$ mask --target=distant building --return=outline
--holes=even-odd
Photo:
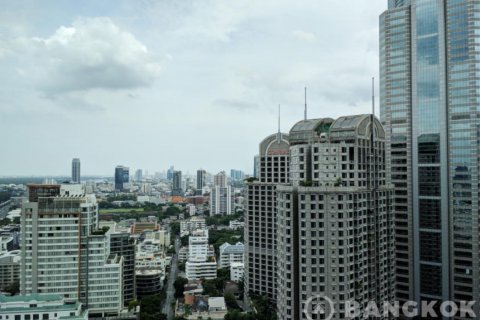
[[[221,187],[223,188],[227,186],[227,177],[225,171],[222,171],[215,175],[214,176],[214,187]]]
[[[74,158],[72,161],[72,182],[75,183],[79,183],[81,182],[81,178],[80,173],[81,173],[80,169],[81,169],[80,159],[78,158]]]
[[[178,196],[183,197],[184,193],[184,191],[182,188],[182,171],[175,171],[173,172],[172,191],[172,196]]]
[[[232,245],[226,242],[220,246],[219,251],[219,268],[229,268],[230,264],[235,262],[244,263],[244,250],[245,248],[243,243],[239,242],[234,245]]]
[[[214,185],[211,191],[210,196],[210,215],[219,215],[217,214],[227,215],[234,214],[235,209],[234,195],[231,186],[227,185],[227,178],[225,173],[226,172],[222,171],[214,176]]]
[[[167,180],[172,181],[170,180],[174,180],[173,179],[174,166],[170,166],[170,167],[167,171]]]
[[[257,155],[254,158],[254,162],[253,167],[254,165],[253,176],[255,178],[259,178],[258,173],[259,173],[260,157],[261,156]]]
[[[230,177],[232,180],[233,181],[239,181],[244,179],[245,177],[245,175],[243,171],[234,169],[231,169],[230,176]]]
[[[30,294],[31,295],[11,296],[6,296],[0,295],[0,319],[9,319],[13,320],[22,319],[30,319],[69,320],[88,320],[88,310],[82,307],[82,303],[76,302],[67,302],[65,298],[60,295]]]
[[[139,182],[140,181],[143,179],[143,173],[142,169],[137,169],[134,176],[135,181]]]
[[[129,168],[124,166],[117,166],[115,169],[115,190],[118,191],[123,191],[125,187],[129,182]]]
[[[201,191],[206,184],[206,171],[202,169],[198,169],[200,170],[197,170],[197,176],[196,185],[196,189]]]

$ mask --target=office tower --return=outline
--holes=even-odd
[[[304,120],[294,125],[289,134],[290,150],[290,183],[277,186],[277,299],[278,319],[312,319],[302,312],[309,298],[326,295],[339,307],[346,300],[353,300],[359,303],[364,310],[370,300],[380,305],[394,300],[394,247],[392,201],[392,186],[388,184],[388,173],[385,166],[385,132],[379,121],[371,115],[358,115],[330,119],[318,119]],[[332,319],[346,319],[345,311],[338,307]]]
[[[174,167],[175,166],[170,166],[170,167],[167,171],[167,180],[171,181],[173,179]]]
[[[94,195],[75,194],[62,190],[60,186],[28,185],[29,201],[24,203],[22,207],[21,226],[21,262],[20,291],[22,295],[35,294],[60,294],[70,301],[80,301],[88,308],[91,316],[103,316],[118,313],[122,306],[122,273],[123,257],[110,253],[109,238],[109,231],[98,229],[98,205]]]
[[[276,185],[289,182],[289,139],[288,135],[280,132],[269,136],[262,141],[259,146],[257,181],[247,183],[247,189],[244,234],[245,244],[245,273],[244,278],[245,292],[254,292],[266,296],[273,302],[276,298],[276,290],[277,254],[276,247],[277,243],[276,234]]]
[[[135,177],[134,177],[137,182],[142,180],[143,176],[143,174],[142,169],[137,169],[135,173]]]
[[[480,51],[478,1],[459,0],[455,1],[412,0],[408,1],[389,1],[388,10],[380,16],[381,119],[386,129],[388,141],[388,163],[392,172],[392,182],[395,186],[396,250],[396,289],[399,300],[437,300],[472,301],[480,299],[480,275],[478,211],[479,134],[480,120],[478,107],[479,93],[477,58]],[[474,309],[478,315],[480,311],[477,303]]]
[[[115,169],[115,190],[118,191],[123,191],[129,181],[129,168],[124,166],[118,165]]]
[[[182,196],[184,195],[182,187],[182,172],[180,171],[175,171],[173,172],[172,185],[172,196]]]
[[[75,183],[79,183],[81,182],[80,171],[80,159],[76,158],[75,157],[72,161],[72,182]]]
[[[227,178],[225,172],[221,171],[216,175],[214,177],[214,185],[211,191],[210,196],[210,215],[219,215],[217,214],[228,215],[235,213],[235,203],[234,194],[231,186],[227,185]]]
[[[197,190],[202,190],[204,186],[205,188],[206,182],[206,171],[202,169],[198,169],[200,170],[197,170],[197,174],[196,187]]]

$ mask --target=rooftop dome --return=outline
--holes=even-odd
[[[317,119],[313,119],[303,120],[298,122],[291,128],[289,136],[291,145],[300,144],[304,144],[309,143],[320,137],[321,133],[327,133],[330,127],[334,120],[330,118],[321,118]]]

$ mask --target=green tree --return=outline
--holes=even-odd
[[[180,223],[178,222],[172,222],[174,223],[170,223],[170,229],[172,233],[174,236],[173,238],[175,238],[175,236],[178,236],[180,235]]]
[[[228,309],[240,309],[238,305],[234,295],[230,293],[228,293],[224,295],[225,301],[226,304]]]
[[[11,294],[12,296],[18,294],[20,290],[19,289],[19,281],[16,281],[12,283],[5,288],[5,291]]]
[[[178,277],[175,281],[174,283],[175,293],[175,298],[178,298],[183,297],[184,287],[184,285],[188,283],[188,279],[182,277]]]

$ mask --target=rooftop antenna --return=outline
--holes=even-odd
[[[281,139],[281,131],[280,127],[281,113],[281,107],[279,103],[278,108],[278,128],[277,139],[277,143],[280,143]]]
[[[307,87],[305,87],[305,102],[304,117],[305,122],[307,119]]]

